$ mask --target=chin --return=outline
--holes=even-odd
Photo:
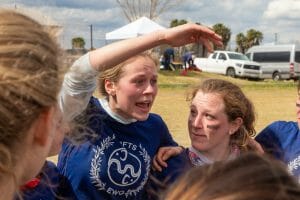
[[[208,148],[207,149],[206,145],[197,143],[196,144],[192,144],[192,147],[199,151],[206,151]]]
[[[133,117],[137,120],[140,121],[144,121],[148,119],[149,115],[149,113],[145,114],[139,114]]]

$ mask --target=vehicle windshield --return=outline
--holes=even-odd
[[[229,58],[231,59],[240,60],[244,60],[249,61],[249,58],[246,56],[242,54],[232,53],[228,53]]]

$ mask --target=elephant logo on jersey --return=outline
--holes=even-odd
[[[92,182],[98,190],[106,191],[108,193],[115,196],[123,197],[136,196],[143,188],[147,181],[150,170],[150,166],[151,159],[146,149],[140,144],[135,144],[130,142],[124,141],[116,141],[115,135],[111,136],[113,137],[108,136],[107,138],[103,139],[101,143],[93,148],[94,153],[93,157],[91,161],[90,176]]]
[[[125,148],[120,148],[116,150],[110,155],[110,157],[108,163],[108,175],[111,181],[115,184],[121,186],[125,186],[130,185],[136,182],[140,176],[141,174],[141,163],[139,159],[133,154],[128,152]],[[112,175],[115,174],[114,176]]]

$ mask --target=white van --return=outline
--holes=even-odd
[[[286,44],[284,45],[262,45],[254,46],[248,49],[246,55],[250,60],[255,61],[261,64],[262,68],[262,78],[272,78],[273,80],[288,79],[299,79],[300,75],[300,46],[293,44]]]

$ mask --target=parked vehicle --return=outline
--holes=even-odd
[[[210,54],[208,58],[195,58],[194,63],[196,67],[205,72],[209,72],[214,73],[221,74],[233,77],[244,77],[248,78],[261,79],[261,67],[258,63],[251,61],[243,54],[235,52],[227,51],[215,51],[214,53]]]
[[[255,61],[261,64],[262,68],[262,78],[272,78],[273,80],[288,79],[299,79],[300,75],[300,46],[293,44],[287,44],[285,45],[261,45],[252,47],[246,52],[246,56],[251,60]]]

